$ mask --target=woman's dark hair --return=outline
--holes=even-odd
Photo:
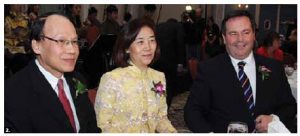
[[[274,41],[276,40],[280,40],[280,36],[277,32],[271,31],[269,32],[265,35],[263,42],[263,45],[261,46],[266,47],[271,47],[272,46]]]
[[[116,41],[116,43],[113,50],[113,58],[116,66],[119,67],[125,67],[131,65],[128,63],[129,55],[126,51],[134,41],[136,38],[142,27],[146,26],[152,29],[155,36],[155,25],[153,21],[147,18],[139,18],[131,21],[127,24],[124,27],[118,37]],[[158,45],[157,43],[157,45],[154,57],[152,61],[152,63],[159,59],[160,53],[160,49]]]
[[[226,30],[226,24],[229,19],[237,17],[241,17],[243,16],[248,17],[251,23],[251,26],[254,33],[255,31],[256,26],[255,21],[253,17],[248,11],[244,10],[234,10],[232,11],[227,14],[226,15],[222,22],[221,29],[222,34],[224,34],[225,36]]]

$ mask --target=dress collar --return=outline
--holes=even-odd
[[[148,67],[144,70],[142,70],[135,65],[131,60],[128,61],[129,65],[128,68],[135,72],[140,74],[143,75],[147,75],[148,70],[149,68]]]

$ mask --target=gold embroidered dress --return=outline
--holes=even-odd
[[[166,87],[165,77],[164,74],[160,72],[150,68],[142,72],[137,66],[132,65],[124,68],[118,68],[114,70],[103,75],[101,79],[99,87],[97,92],[95,104],[95,108],[97,120],[97,125],[101,128],[103,132],[126,133],[149,133],[160,132],[165,133],[176,132],[175,128],[171,124],[167,117],[167,110],[166,99],[165,95],[161,95],[151,90],[154,87],[153,82],[158,83],[160,80],[163,85],[164,91]]]

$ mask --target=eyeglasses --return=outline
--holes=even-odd
[[[42,38],[45,38],[51,41],[53,41],[57,43],[60,47],[66,46],[70,44],[76,47],[78,47],[78,46],[80,43],[80,41],[76,40],[58,40],[51,38],[47,36],[41,35]]]

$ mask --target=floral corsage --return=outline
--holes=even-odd
[[[84,83],[83,83],[79,80],[75,78],[71,79],[73,80],[75,84],[76,93],[76,97],[77,99],[78,95],[82,94],[88,91],[88,90]]]
[[[270,75],[270,74],[272,71],[264,66],[259,66],[258,70],[262,77],[262,80],[266,80],[269,79]]]
[[[160,81],[156,83],[153,81],[153,88],[150,89],[161,96],[164,95],[166,95],[166,90],[165,92],[164,87],[162,83],[160,82],[162,81]]]

